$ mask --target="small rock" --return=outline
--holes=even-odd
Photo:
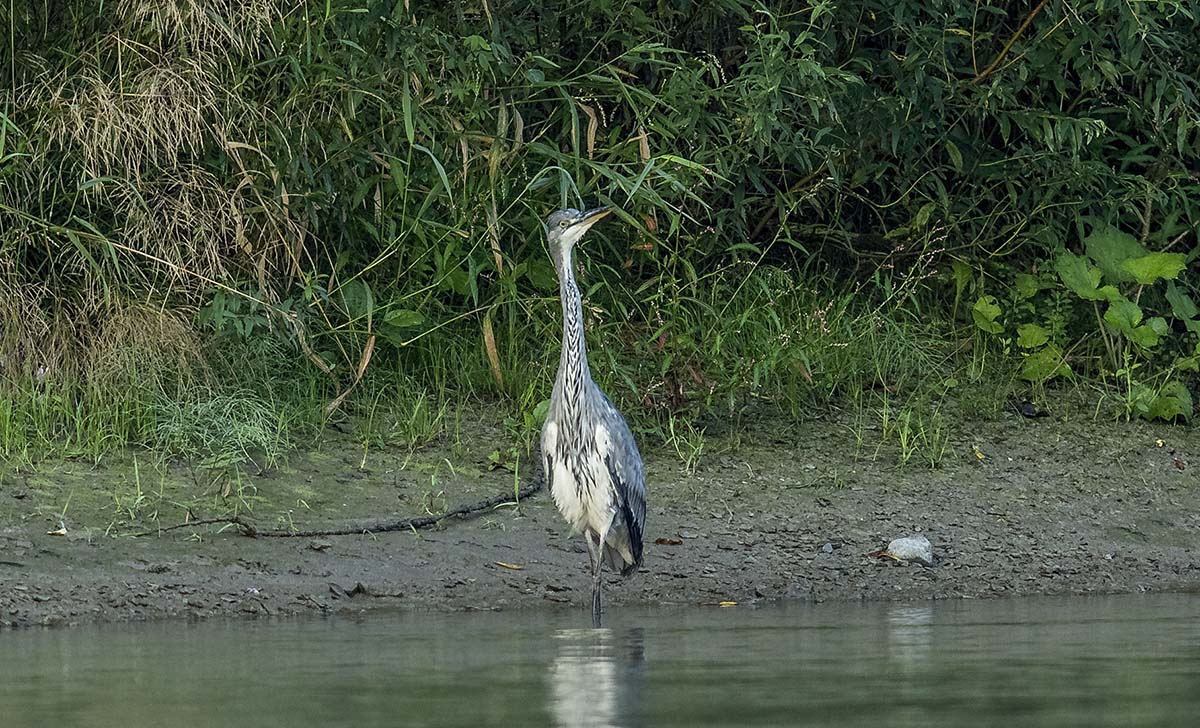
[[[1048,417],[1049,413],[1041,409],[1035,404],[1027,399],[1022,399],[1014,398],[1010,400],[1010,407],[1017,413],[1026,418],[1039,418]]]
[[[827,554],[832,554],[834,549],[833,543],[826,542],[822,547],[822,551]]]
[[[933,548],[927,537],[922,534],[915,534],[911,536],[894,539],[889,543],[886,549],[874,552],[872,555],[891,558],[897,561],[911,561],[927,566],[933,566]]]
[[[352,588],[347,589],[335,583],[330,582],[328,585],[331,594],[336,598],[351,598],[361,595],[370,595],[371,593],[368,588],[360,582],[356,582]]]

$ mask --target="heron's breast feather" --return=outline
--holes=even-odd
[[[573,453],[568,448],[559,446],[559,427],[550,421],[543,432],[542,445],[544,453],[549,453],[551,493],[556,506],[567,521],[577,531],[591,530],[597,533],[607,533],[615,513],[612,482],[605,459],[612,444],[607,431],[603,426],[597,428],[592,447],[584,447],[582,451]]]

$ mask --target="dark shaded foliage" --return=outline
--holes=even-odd
[[[962,297],[997,296],[989,331],[1015,333],[1018,324],[1045,323],[1057,348],[1096,370],[1121,367],[1089,300],[1062,301],[1070,289],[1048,279],[1029,295],[1011,293],[1018,275],[1042,275],[1092,233],[1116,228],[1148,251],[1184,254],[1187,265],[1170,290],[1194,300],[1200,191],[1199,4],[1189,0],[1154,2],[778,2],[669,0],[542,2],[329,2],[187,0],[165,3],[47,0],[18,7],[0,44],[0,64],[11,86],[3,107],[6,141],[0,151],[0,275],[10,282],[54,281],[54,296],[70,298],[70,291],[161,298],[202,306],[201,318],[219,330],[308,338],[325,362],[353,370],[367,335],[399,350],[486,315],[510,326],[553,309],[530,307],[555,290],[536,221],[556,206],[606,200],[620,206],[626,226],[610,226],[590,251],[603,283],[590,293],[648,343],[671,325],[670,308],[740,260],[779,265],[802,276],[868,283],[886,298],[910,280],[970,322]],[[1196,331],[1176,316],[1173,336],[1137,351],[1167,366],[1194,351]],[[189,98],[140,103],[155,69],[170,69]],[[1169,310],[1163,287],[1148,287],[1137,302],[1150,313]],[[105,113],[121,117],[109,136],[88,133]],[[155,199],[186,200],[192,218]]]

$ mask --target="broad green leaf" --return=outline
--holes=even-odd
[[[1138,346],[1144,348],[1152,348],[1158,345],[1162,337],[1169,333],[1169,326],[1162,317],[1152,317],[1143,325],[1137,326],[1126,333],[1127,338]]]
[[[390,309],[383,319],[385,323],[398,328],[404,328],[421,326],[425,322],[425,317],[420,312],[408,309]]]
[[[1040,325],[1030,323],[1019,326],[1017,330],[1018,334],[1018,346],[1029,349],[1037,348],[1047,343],[1049,339],[1049,331]]]
[[[1186,267],[1186,255],[1179,253],[1167,253],[1157,252],[1124,261],[1120,267],[1141,285],[1150,285],[1162,279],[1175,279]]]
[[[945,143],[945,148],[957,172],[962,172],[963,168],[963,159],[960,151],[956,145],[948,139]]]
[[[951,264],[951,275],[955,285],[955,295],[956,307],[962,296],[971,282],[974,275],[974,269],[961,260],[954,259]]]
[[[555,290],[558,286],[557,274],[552,266],[549,262],[542,260],[538,260],[530,264],[528,272],[528,278],[533,285],[540,290],[547,292]]]
[[[471,282],[468,272],[458,268],[457,270],[449,271],[443,278],[440,285],[443,290],[449,290],[464,296],[470,292],[470,286]]]
[[[1141,416],[1145,417],[1156,399],[1159,395],[1149,386],[1139,382],[1134,382],[1126,395],[1127,405],[1131,411],[1138,413]]]
[[[1110,324],[1130,341],[1141,348],[1152,348],[1158,345],[1161,336],[1167,333],[1170,329],[1161,317],[1155,317],[1142,326],[1143,314],[1141,309],[1134,303],[1124,299],[1112,302],[1104,315],[1104,320]]]
[[[936,208],[936,203],[930,202],[922,206],[915,217],[912,222],[912,227],[917,229],[924,228],[928,221],[932,213]]]
[[[1190,392],[1185,385],[1177,380],[1173,380],[1165,385],[1149,405],[1143,415],[1147,419],[1157,419],[1171,420],[1180,416],[1190,420],[1193,412],[1194,404]]]
[[[1065,252],[1055,261],[1055,269],[1063,283],[1075,294],[1086,300],[1099,300],[1104,297],[1098,290],[1102,275],[1100,269],[1089,264],[1087,259],[1069,252]]]
[[[406,139],[409,145],[413,145],[415,141],[415,127],[413,115],[409,74],[403,73],[404,80],[401,101],[401,107]]]
[[[1158,345],[1161,336],[1150,326],[1142,325],[1137,327],[1127,334],[1128,339],[1141,348],[1152,348]]]
[[[1152,348],[1158,345],[1162,336],[1166,335],[1169,331],[1169,327],[1165,320],[1160,317],[1154,317],[1141,324],[1143,313],[1137,305],[1127,300],[1112,304],[1103,318],[1130,341],[1141,348]]]
[[[977,300],[972,309],[973,320],[978,328],[988,333],[997,334],[1003,332],[1003,326],[995,320],[1001,315],[1001,310],[995,297],[990,295],[981,297]]]
[[[1071,367],[1064,360],[1062,350],[1051,344],[1025,356],[1019,375],[1021,379],[1036,383],[1044,382],[1057,376],[1072,374]]]
[[[1085,252],[1100,268],[1106,281],[1113,284],[1133,280],[1132,275],[1121,267],[1126,260],[1146,255],[1148,251],[1131,235],[1120,231],[1112,227],[1105,227],[1094,232],[1084,240]]]
[[[1103,318],[1121,333],[1130,334],[1141,322],[1143,318],[1143,311],[1134,303],[1127,300],[1119,300],[1110,304]]]
[[[374,308],[374,299],[370,288],[366,282],[361,279],[354,279],[342,285],[338,290],[341,300],[343,309],[348,318],[353,319],[372,315]]]
[[[1165,296],[1172,308],[1172,313],[1175,318],[1186,320],[1195,318],[1199,312],[1196,305],[1188,294],[1179,288],[1173,281],[1168,281],[1166,289]]]
[[[1163,317],[1152,317],[1146,321],[1146,325],[1156,332],[1160,336],[1164,336],[1168,334],[1170,330],[1169,325]]]
[[[1026,300],[1037,294],[1044,287],[1038,276],[1025,273],[1017,273],[1014,284],[1018,297],[1022,300]]]

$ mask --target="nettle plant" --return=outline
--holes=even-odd
[[[1083,255],[1065,251],[1038,272],[1016,275],[1006,316],[996,296],[982,295],[971,308],[976,329],[999,338],[1007,351],[1019,351],[1022,361],[1019,377],[1037,384],[1073,375],[1071,362],[1075,348],[1085,344],[1094,332],[1104,348],[1097,358],[1101,376],[1115,375],[1127,416],[1169,419],[1193,416],[1193,398],[1184,379],[1186,372],[1200,372],[1200,309],[1179,278],[1200,253],[1200,247],[1189,254],[1151,251],[1133,236],[1112,227],[1100,227],[1083,239]],[[1139,377],[1139,369],[1154,361],[1156,374],[1147,378]],[[1066,352],[1062,342],[1078,342]]]

